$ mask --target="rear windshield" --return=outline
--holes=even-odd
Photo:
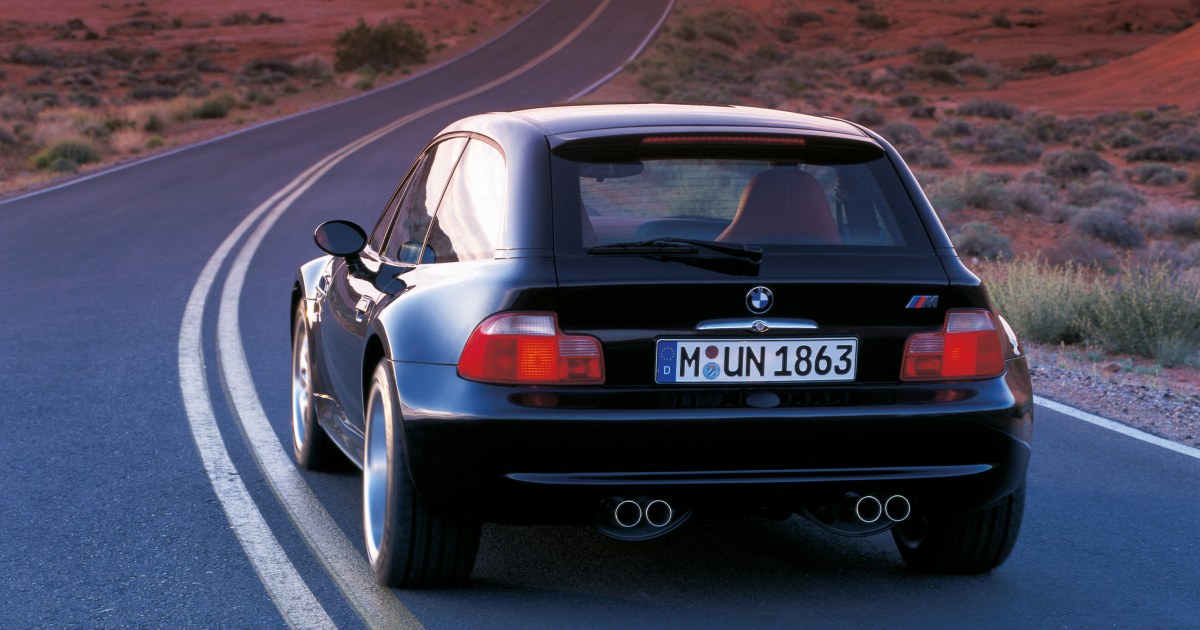
[[[675,148],[668,152],[643,151],[626,146],[621,149],[580,147],[557,152],[554,162],[557,250],[561,253],[581,252],[598,245],[678,238],[760,246],[766,251],[842,251],[924,253],[933,251],[917,213],[893,166],[879,148],[812,147],[784,150],[773,148]]]

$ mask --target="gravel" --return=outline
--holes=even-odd
[[[1200,447],[1200,370],[1185,368],[1168,369],[1126,357],[1099,357],[1086,352],[1067,348],[1026,343],[1035,394],[1139,429],[1188,446]]]

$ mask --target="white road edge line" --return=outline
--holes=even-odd
[[[300,576],[282,549],[250,495],[227,451],[217,425],[205,376],[202,330],[204,306],[221,264],[244,229],[240,226],[214,253],[201,272],[189,298],[182,320],[178,350],[180,387],[192,435],[207,474],[231,528],[284,621],[292,628],[330,628],[336,626]],[[277,194],[259,207],[264,207],[276,201]]]
[[[1035,404],[1046,408],[1138,440],[1196,459],[1200,459],[1200,449],[1177,443],[1102,417],[1075,408],[1058,402],[1035,396],[1034,400]]]
[[[613,0],[604,0],[583,23],[552,48],[517,69],[486,84],[402,118],[343,147],[319,161],[246,216],[210,258],[195,285],[180,328],[180,382],[193,435],[213,485],[222,502],[236,505],[225,510],[256,570],[289,625],[301,627],[326,627],[334,625],[288,560],[240,481],[241,499],[234,498],[223,484],[218,483],[218,470],[237,480],[237,472],[227,454],[213,415],[201,344],[204,306],[220,268],[232,248],[261,216],[275,206],[246,242],[229,270],[218,310],[218,362],[227,396],[256,460],[286,511],[342,592],[369,626],[378,623],[391,627],[420,627],[420,623],[389,590],[376,586],[359,553],[312,494],[274,434],[256,393],[245,357],[237,315],[240,294],[251,259],[269,229],[301,194],[344,158],[413,120],[491,89],[530,70],[571,43],[603,13]],[[248,512],[262,524],[263,530],[242,530],[237,526]],[[307,607],[318,607],[323,619],[302,616],[302,607],[286,598],[299,597]],[[282,560],[290,571],[278,581],[272,563]],[[265,544],[248,544],[245,540],[257,541],[269,539]]]

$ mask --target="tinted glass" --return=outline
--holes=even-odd
[[[426,244],[426,257],[432,256],[433,262],[451,262],[494,258],[495,249],[505,210],[507,184],[504,158],[497,148],[481,140],[471,140],[463,154],[443,198]]]
[[[395,221],[387,241],[385,257],[404,263],[430,262],[429,257],[420,253],[423,243],[446,186],[466,142],[466,138],[452,138],[431,147],[411,175],[396,203],[399,203]]]
[[[751,150],[706,155],[645,155],[639,158],[621,156],[620,160],[587,159],[586,150],[555,161],[555,202],[559,218],[579,220],[579,242],[583,247],[672,237],[764,246],[767,251],[820,248],[860,248],[900,250],[931,249],[916,211],[892,165],[880,150],[832,151],[827,159],[811,147],[803,155],[788,156],[775,153],[756,157]]]

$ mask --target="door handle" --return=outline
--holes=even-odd
[[[374,300],[371,297],[363,295],[355,306],[356,316],[356,321],[361,322],[368,317],[374,304]]]

